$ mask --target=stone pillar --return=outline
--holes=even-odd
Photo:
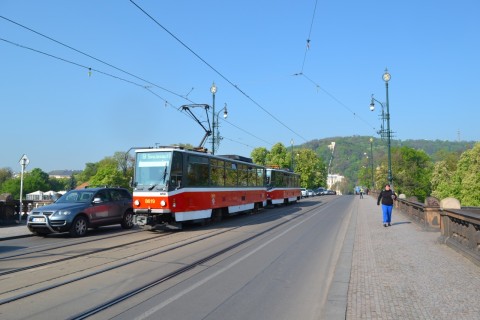
[[[437,198],[433,197],[426,197],[424,204],[424,212],[425,226],[427,230],[434,231],[440,231],[441,227],[440,202]]]
[[[446,239],[451,236],[452,231],[452,227],[450,221],[450,217],[449,219],[448,213],[444,212],[444,210],[449,209],[461,209],[460,201],[455,198],[450,197],[444,199],[440,201],[441,219],[442,220],[440,228],[441,230],[441,235]]]

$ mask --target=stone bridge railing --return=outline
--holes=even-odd
[[[439,239],[444,243],[463,254],[480,266],[480,207],[461,207],[460,203],[457,199],[451,198],[447,198],[440,201],[433,197],[427,198],[424,203],[419,202],[414,196],[407,199],[401,194],[395,206],[422,226],[425,231],[439,231],[441,235]],[[379,195],[371,194],[375,197]]]

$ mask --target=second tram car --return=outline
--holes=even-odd
[[[133,205],[136,225],[145,226],[153,226],[161,224],[167,224],[181,227],[182,223],[189,221],[194,222],[208,221],[209,219],[218,220],[225,216],[248,210],[256,210],[266,205],[267,198],[266,177],[266,168],[252,163],[250,159],[238,156],[215,156],[210,154],[171,147],[162,147],[149,149],[139,149],[135,151],[136,155],[135,172],[133,182]]]
[[[278,169],[270,168],[266,168],[267,190],[267,205],[271,205],[288,204],[294,202],[301,199],[300,176],[290,171]]]

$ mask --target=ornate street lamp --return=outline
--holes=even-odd
[[[219,144],[222,137],[220,137],[220,134],[218,129],[219,127],[219,116],[222,111],[223,111],[223,117],[225,120],[228,116],[227,105],[225,102],[225,106],[221,109],[217,113],[212,121],[213,121],[213,132],[215,135],[215,127],[216,129],[217,135],[216,140],[217,142],[215,143]],[[213,155],[213,152],[212,153]]]
[[[29,161],[28,157],[24,154],[21,158],[19,162],[21,166],[21,172],[20,191],[20,197],[19,210],[20,208],[19,217],[19,223],[21,223],[23,211],[23,198],[22,200],[23,192],[23,182],[24,172],[26,167],[29,163]]]
[[[374,101],[378,102],[382,108],[382,121],[386,120],[387,124],[386,131],[382,122],[381,130],[377,133],[381,134],[382,138],[385,137],[387,138],[388,158],[388,175],[387,180],[393,189],[392,179],[393,180],[392,176],[391,157],[391,136],[390,123],[389,104],[388,87],[388,83],[392,77],[386,68],[382,77],[385,82],[386,88],[386,113],[384,113],[384,105],[379,101],[374,98],[372,93],[370,108],[371,112],[375,110],[375,106]]]
[[[213,126],[212,124],[213,129],[212,136],[212,154],[215,154],[215,112],[215,95],[217,91],[217,88],[214,82],[213,81],[211,88],[210,87],[210,91],[212,94],[212,116]]]

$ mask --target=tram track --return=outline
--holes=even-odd
[[[72,255],[57,259],[44,262],[23,267],[0,272],[0,277],[7,275],[30,270],[55,264],[62,262],[100,253],[108,251],[113,250],[126,246],[133,245],[147,241],[155,240],[169,235],[172,233],[166,233],[150,238],[146,239],[142,239],[120,244],[112,247],[103,248],[97,249],[79,254],[75,255]],[[72,245],[60,247],[52,249],[46,249],[39,251],[42,252],[46,252],[63,248],[69,247],[74,245]],[[75,245],[84,244],[86,243],[79,243]],[[39,252],[34,252],[37,254]],[[24,255],[31,254],[29,253]]]
[[[111,271],[173,251],[205,240],[240,228],[252,223],[250,219],[245,225],[237,226],[220,231],[201,235],[192,240],[184,239],[180,244],[165,248],[146,254],[142,252],[124,257],[123,261],[107,267],[78,276],[31,290],[0,300],[0,305],[3,305],[24,299],[24,298],[46,292],[60,287],[69,285],[92,277],[97,275]],[[73,317],[72,319],[83,319],[108,308],[144,291],[168,280],[176,277],[204,263],[230,251],[238,247],[280,227],[312,211],[326,203],[321,203],[303,210],[298,214],[286,219],[263,231],[215,252],[190,264],[181,267],[159,278],[97,306]],[[265,216],[259,215],[255,222],[257,223],[264,219],[267,220],[270,216],[265,219]],[[281,215],[288,215],[290,210],[287,206],[286,211],[282,211]],[[1,276],[10,273],[0,273]],[[136,241],[131,243],[133,244],[140,242]],[[62,261],[57,261],[50,264],[57,263]],[[156,237],[149,240],[154,240],[158,237]],[[9,293],[4,291],[2,294]],[[100,250],[96,253],[103,251],[104,250]],[[22,269],[15,272],[23,271]],[[64,277],[73,275],[69,274]],[[35,267],[32,265],[30,269]]]
[[[266,234],[311,212],[325,204],[323,202],[308,209],[300,214],[293,216],[291,219],[285,220],[265,230],[233,244],[227,247],[217,251],[207,256],[187,265],[177,269],[165,275],[139,287],[99,305],[84,312],[69,318],[69,320],[79,320],[86,319],[126,300],[167,281],[183,274],[201,265],[235,249]]]
[[[119,237],[124,237],[130,234],[140,233],[144,231],[139,229],[140,230],[126,231],[128,232],[117,233],[113,235],[99,237],[88,239],[90,238],[73,238],[76,240],[72,243],[68,243],[66,246],[63,242],[61,246],[51,246],[48,244],[42,245],[51,247],[44,249],[37,249],[33,252],[24,252],[6,256],[0,257],[0,261],[5,261],[13,258],[17,258],[27,256],[33,253],[37,254],[42,252],[46,252],[54,250],[59,249],[95,242],[102,241]]]
[[[49,266],[59,263],[92,255],[121,248],[125,246],[133,245],[150,241],[154,241],[172,234],[176,232],[168,232],[152,237],[123,243],[110,247],[97,249],[86,252],[80,254],[64,256],[66,253],[54,253],[54,255],[61,255],[65,257],[57,259],[22,267],[4,271],[0,271],[0,277],[21,272]],[[115,235],[116,236],[98,238],[81,242],[72,243],[65,246],[61,246],[28,252],[9,256],[0,258],[0,261],[21,257],[25,258],[31,255],[37,255],[40,253],[47,253],[56,250],[69,247],[83,245],[87,243],[102,241],[118,237],[125,237],[125,234]],[[140,230],[132,233],[140,233],[146,231]],[[198,241],[193,241],[186,244],[191,244]],[[209,239],[212,236],[209,236],[203,239]],[[239,226],[232,229],[240,228],[242,226]],[[224,233],[225,231],[213,235]],[[226,231],[232,230],[231,228]]]

